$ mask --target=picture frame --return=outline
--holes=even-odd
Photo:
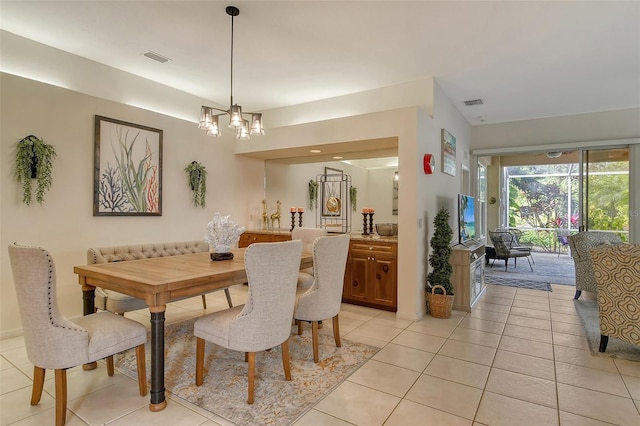
[[[322,209],[322,217],[340,217],[342,213],[342,203],[346,201],[342,190],[343,171],[341,170],[328,167],[324,167],[324,178],[322,181],[321,191]]]
[[[441,131],[442,157],[442,172],[448,174],[452,176],[456,176],[456,170],[457,166],[456,159],[456,138],[443,128]]]
[[[94,189],[93,216],[162,216],[162,168],[163,130],[97,115],[95,119]]]

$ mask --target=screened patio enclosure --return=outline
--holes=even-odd
[[[548,164],[547,155],[538,155],[540,164],[512,165],[501,167],[501,193],[505,195],[501,204],[500,219],[501,227],[517,231],[521,243],[529,244],[537,251],[567,253],[566,236],[582,230],[595,230],[618,233],[625,242],[629,240],[629,164],[628,147],[602,150],[583,150],[565,153],[552,153],[559,156],[566,154],[567,162]]]

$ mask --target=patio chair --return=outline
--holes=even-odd
[[[508,261],[510,258],[514,258],[514,264],[517,268],[517,258],[524,257],[528,260],[531,271],[533,272],[530,249],[528,250],[514,248],[510,248],[507,244],[514,240],[511,233],[504,231],[490,231],[489,234],[496,253],[495,258],[505,260],[505,272],[507,271],[508,265]]]
[[[496,229],[496,232],[503,232],[502,238],[505,243],[510,250],[516,250],[526,252],[528,252],[532,263],[535,264],[531,251],[532,251],[532,244],[522,243],[520,241],[522,234],[521,230],[513,229]]]
[[[555,231],[557,240],[560,245],[560,249],[565,248],[566,248],[568,254],[570,254],[569,241],[568,236],[570,235],[570,231],[567,229],[558,229]],[[558,250],[558,257],[561,253],[561,250]]]

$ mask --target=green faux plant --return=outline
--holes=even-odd
[[[207,172],[204,166],[196,161],[193,161],[184,169],[187,173],[189,186],[193,193],[193,203],[195,207],[205,207],[206,199],[206,182]]]
[[[52,184],[52,174],[53,160],[56,156],[55,148],[51,145],[33,135],[29,135],[23,139],[18,143],[17,148],[15,167],[15,174],[18,181],[22,185],[23,195],[23,203],[30,205],[32,198],[32,179],[36,179],[37,184],[36,193],[36,201],[41,205],[44,200],[44,195],[50,188]]]
[[[312,211],[314,207],[317,207],[317,203],[318,189],[319,184],[315,180],[311,179],[308,184],[309,206],[310,211],[311,209]]]
[[[453,295],[453,287],[451,281],[451,277],[453,270],[450,262],[451,248],[450,244],[453,236],[453,231],[449,223],[450,215],[448,209],[442,207],[435,216],[434,221],[434,234],[430,243],[432,250],[428,260],[433,270],[428,275],[427,291],[431,293],[433,286],[440,285],[444,287],[447,295]]]
[[[357,188],[353,186],[350,186],[350,199],[352,210],[355,211],[357,210]]]

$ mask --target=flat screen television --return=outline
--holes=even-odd
[[[458,230],[459,244],[464,244],[467,240],[476,240],[475,211],[475,201],[474,197],[468,195],[458,194]]]

